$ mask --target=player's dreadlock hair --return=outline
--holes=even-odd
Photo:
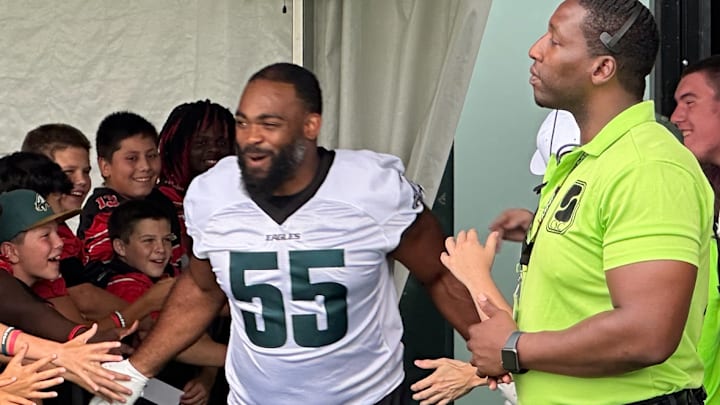
[[[653,15],[639,0],[578,0],[579,4],[587,11],[582,28],[587,44],[588,49],[591,56],[611,55],[617,60],[617,73],[618,79],[625,89],[641,100],[645,89],[645,78],[650,72],[655,62],[659,46],[659,34]],[[601,34],[605,32],[612,36],[619,33],[621,29],[633,16],[634,12],[638,13],[635,20],[626,31],[610,49],[601,39]]]
[[[693,73],[703,73],[708,84],[714,91],[716,100],[720,100],[720,55],[714,55],[694,63],[688,66],[682,73],[681,78]]]
[[[182,104],[174,108],[168,117],[159,135],[159,150],[161,158],[162,168],[160,176],[160,182],[169,184],[185,190],[196,173],[191,173],[190,164],[190,150],[193,138],[196,134],[205,130],[209,130],[219,134],[226,134],[228,145],[235,144],[235,122],[233,114],[226,108],[208,100]]]
[[[322,95],[318,80],[314,74],[308,70],[300,66],[289,63],[277,63],[272,65],[267,66],[256,73],[249,79],[248,83],[260,79],[291,84],[294,86],[298,98],[302,101],[306,108],[311,113],[322,114]]]

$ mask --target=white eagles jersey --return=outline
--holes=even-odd
[[[393,156],[366,151],[337,150],[325,178],[312,196],[279,224],[250,198],[243,186],[236,156],[226,157],[213,168],[193,181],[184,200],[187,229],[193,240],[193,250],[196,257],[209,259],[219,285],[228,297],[232,319],[232,328],[226,363],[227,379],[231,389],[228,402],[234,404],[375,404],[403,382],[402,324],[387,254],[398,246],[402,234],[423,210],[421,188],[405,179],[402,162]]]

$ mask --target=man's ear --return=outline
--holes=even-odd
[[[20,260],[19,253],[17,247],[13,243],[5,241],[0,244],[0,252],[5,259],[12,264],[17,264]]]
[[[594,85],[602,85],[613,79],[617,73],[617,61],[612,55],[604,55],[597,57],[592,66],[593,71],[591,77]]]
[[[112,244],[113,250],[115,254],[121,257],[125,257],[126,255],[126,249],[125,244],[121,239],[117,238],[112,240]]]
[[[312,141],[317,140],[319,134],[322,121],[321,115],[316,113],[310,113],[306,115],[305,120],[303,126],[303,130],[305,138]]]

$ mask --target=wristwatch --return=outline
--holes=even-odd
[[[512,332],[501,351],[502,367],[509,372],[515,374],[521,374],[526,372],[529,370],[520,368],[517,346],[518,340],[523,332],[517,330]]]

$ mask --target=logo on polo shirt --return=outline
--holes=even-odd
[[[567,191],[563,197],[555,211],[549,219],[546,228],[549,232],[560,234],[564,234],[573,224],[580,201],[586,187],[586,183],[578,179]]]

